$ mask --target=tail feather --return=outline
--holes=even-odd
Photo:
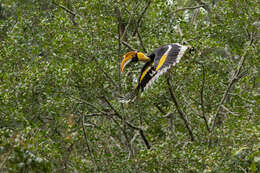
[[[120,98],[120,102],[123,103],[127,103],[135,99],[138,94],[139,90],[140,87],[138,85],[133,91],[124,97],[122,98]]]

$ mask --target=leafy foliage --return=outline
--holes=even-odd
[[[0,135],[0,172],[253,172],[259,172],[260,159],[259,92],[259,59],[260,53],[259,14],[258,1],[231,0],[227,1],[217,0],[154,1],[106,0],[79,1],[65,0],[48,1],[20,0],[0,1]],[[180,64],[161,77],[141,96],[131,103],[125,104],[119,102],[120,97],[128,93],[135,87],[141,65],[139,64],[130,66],[123,75],[119,73],[119,65],[124,53],[133,48],[148,53],[165,43],[191,44],[196,50],[195,55],[187,55]],[[171,94],[175,94],[180,110],[175,105]]]

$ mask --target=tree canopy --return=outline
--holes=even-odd
[[[0,172],[210,172],[260,172],[260,130],[259,107],[260,13],[258,0],[142,0],[51,0],[47,1],[27,0],[0,0]],[[195,53],[181,60],[181,62],[159,78],[154,85],[132,102],[122,104],[119,99],[135,88],[142,63],[129,66],[121,75],[120,70],[120,63],[125,53],[132,50],[137,50],[148,54],[156,48],[169,43],[177,43],[194,46]]]

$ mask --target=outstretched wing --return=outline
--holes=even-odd
[[[164,51],[163,55],[162,56],[160,50],[154,50],[158,52],[157,54],[155,51],[154,67],[155,65],[156,71],[161,71],[166,69],[172,66],[174,66],[179,62],[181,58],[184,54],[188,47],[189,46],[184,46],[177,43],[173,44],[170,44],[165,46],[164,47],[168,46],[166,51]],[[164,49],[165,50],[165,47]]]
[[[146,78],[150,80],[141,81],[141,85],[142,85],[144,89],[149,86],[161,75],[165,72],[171,67],[176,65],[184,54],[188,47],[189,46],[184,46],[177,43],[173,44],[171,44],[163,46],[160,48],[156,49],[153,53],[155,57],[153,67],[151,67],[147,73],[148,73]]]

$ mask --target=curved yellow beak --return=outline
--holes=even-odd
[[[131,60],[137,53],[137,51],[133,51],[126,53],[124,56],[124,58],[121,63],[120,71],[122,72],[124,68]]]

